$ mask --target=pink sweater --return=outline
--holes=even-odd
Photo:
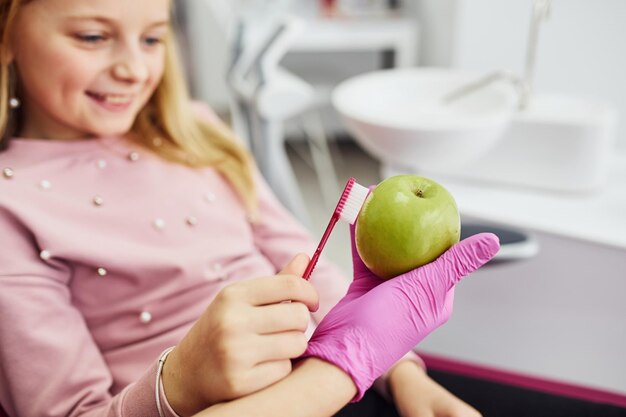
[[[261,219],[253,225],[229,184],[213,169],[193,170],[164,160],[120,138],[113,137],[69,142],[25,139],[15,139],[8,150],[0,154],[0,266],[0,405],[9,416],[29,417],[58,416],[156,416],[154,385],[157,358],[164,349],[177,343],[222,287],[237,280],[274,274],[297,252],[313,253],[316,243],[279,203],[261,178],[256,175]],[[320,293],[321,307],[311,318],[317,322],[345,293],[349,281],[329,264],[321,260],[311,279]]]

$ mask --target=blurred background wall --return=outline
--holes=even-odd
[[[609,102],[618,108],[620,120],[617,133],[617,147],[626,150],[626,127],[623,120],[626,115],[626,54],[622,53],[626,32],[626,0],[553,0],[551,16],[541,28],[535,76],[535,91],[573,95]],[[452,66],[489,72],[498,69],[509,69],[519,73],[523,73],[532,0],[402,0],[401,14],[415,20],[419,30],[416,46],[418,59],[416,64],[426,66]],[[232,0],[185,0],[180,2],[180,18],[184,25],[188,48],[186,52],[194,95],[224,112],[228,109],[227,91],[223,80],[228,54],[224,25],[227,19],[210,13],[208,3]],[[377,53],[348,53],[314,56],[307,54],[287,54],[284,65],[304,78],[334,84],[356,73],[377,69],[381,65]],[[292,0],[289,5],[295,13],[312,18],[317,14],[317,3],[312,0]],[[331,118],[330,129],[336,129],[337,121]]]

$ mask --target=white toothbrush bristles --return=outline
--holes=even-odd
[[[309,279],[313,270],[328,239],[334,227],[338,220],[344,220],[353,225],[369,193],[368,188],[364,187],[357,183],[354,178],[350,178],[340,197],[339,201],[321,239],[302,276],[305,279]]]
[[[369,193],[369,189],[355,182],[354,182],[347,195],[343,207],[341,207],[339,215],[341,220],[348,222],[350,224],[354,224],[363,205]]]

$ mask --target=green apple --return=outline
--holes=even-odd
[[[357,250],[365,265],[374,273],[382,279],[388,279],[433,261],[454,244],[458,242],[460,237],[460,217],[456,203],[452,195],[440,184],[430,179],[415,175],[397,175],[384,180],[368,196],[357,219],[355,237]]]

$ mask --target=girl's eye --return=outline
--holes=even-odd
[[[77,34],[76,36],[79,41],[87,43],[92,44],[100,43],[106,39],[104,35],[98,34]]]
[[[147,37],[144,39],[144,43],[149,46],[153,46],[162,43],[162,39],[159,37]]]

